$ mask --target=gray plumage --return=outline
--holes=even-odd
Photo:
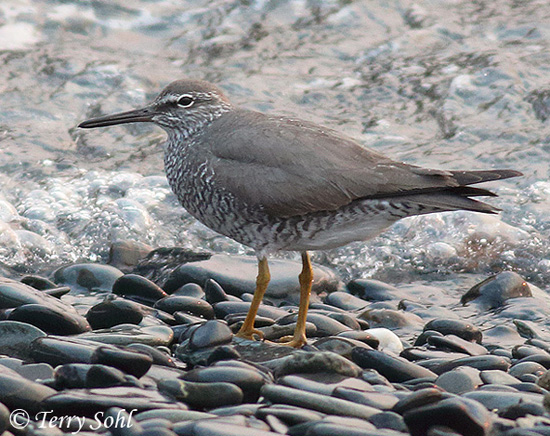
[[[86,121],[79,127],[95,127],[139,121],[154,122],[168,132],[168,140],[165,146],[165,169],[170,184],[183,206],[195,217],[214,230],[252,247],[261,253],[279,250],[300,250],[331,248],[375,236],[401,217],[460,209],[489,213],[496,211],[494,207],[470,197],[495,195],[489,191],[468,185],[517,176],[518,172],[509,170],[465,171],[446,171],[423,168],[395,161],[374,151],[360,146],[352,139],[333,130],[298,119],[268,115],[234,107],[219,89],[207,82],[182,80],[171,83],[153,103],[145,108]]]

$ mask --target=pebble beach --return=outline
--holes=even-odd
[[[58,435],[67,434],[219,436],[400,436],[519,436],[550,435],[550,225],[549,114],[550,6],[540,1],[482,3],[457,0],[387,1],[113,1],[4,0],[0,5],[0,420],[0,435]],[[270,260],[272,279],[255,323],[266,341],[251,341],[234,337],[250,306],[258,269],[252,250],[209,230],[185,212],[168,186],[162,164],[164,133],[151,125],[129,125],[90,132],[75,127],[84,119],[143,106],[169,82],[183,77],[209,80],[222,88],[234,103],[253,110],[299,117],[333,128],[390,157],[425,167],[459,170],[508,168],[523,172],[523,177],[483,185],[499,195],[487,201],[502,210],[494,216],[461,211],[402,219],[376,239],[314,254],[314,283],[307,323],[308,344],[299,350],[276,344],[279,339],[292,333],[296,322],[301,264],[297,253],[276,253]]]

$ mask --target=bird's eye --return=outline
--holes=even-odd
[[[188,108],[192,106],[195,102],[194,98],[192,96],[188,95],[183,95],[179,97],[177,101],[177,105],[183,108]]]

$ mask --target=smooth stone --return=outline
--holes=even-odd
[[[349,293],[341,291],[336,291],[327,295],[326,299],[326,303],[347,311],[351,311],[364,309],[365,307],[369,305],[369,302]]]
[[[0,435],[3,434],[9,428],[10,424],[10,411],[4,404],[0,403]]]
[[[335,353],[329,352],[313,352],[298,351],[279,361],[277,366],[273,368],[275,376],[279,377],[290,374],[309,373],[325,372],[339,374],[351,377],[358,377],[362,372],[361,368],[347,359]]]
[[[481,345],[482,339],[482,333],[479,328],[465,321],[438,318],[430,321],[424,327],[424,331],[431,330],[439,332],[444,335],[455,335],[467,341],[476,342]]]
[[[218,422],[206,420],[207,421],[195,422],[187,430],[187,434],[194,436],[280,436],[280,434],[265,430],[250,427],[246,427],[239,425]],[[179,432],[180,435],[184,433]]]
[[[131,240],[120,240],[111,243],[109,250],[109,255],[107,263],[123,271],[127,271],[135,266],[154,249],[150,246],[142,242]]]
[[[512,354],[513,358],[518,359],[518,360],[528,356],[539,354],[548,357],[550,356],[548,352],[538,347],[532,345],[525,344],[521,345],[518,345],[512,348]]]
[[[333,415],[357,417],[359,418],[368,419],[373,415],[381,411],[368,406],[356,404],[352,402],[309,392],[299,391],[301,390],[275,385],[264,385],[260,393],[269,401],[276,404],[281,403],[305,408]]]
[[[108,298],[102,302],[90,308],[86,314],[86,318],[93,329],[101,329],[110,328],[120,324],[139,324],[143,319],[144,314],[139,304],[132,301],[119,298],[116,299]]]
[[[144,411],[135,415],[135,420],[140,422],[152,419],[162,419],[167,420],[173,423],[177,423],[182,421],[207,419],[216,417],[216,415],[209,413],[188,410],[166,409],[159,408],[151,410]]]
[[[32,381],[39,381],[51,379],[53,376],[54,371],[51,365],[44,363],[26,363],[19,359],[7,357],[0,357],[0,363],[3,367],[8,368],[25,378]]]
[[[155,382],[164,379],[175,379],[181,377],[185,372],[179,368],[175,368],[152,364],[150,368],[146,375],[140,380],[147,380],[151,379]]]
[[[356,340],[335,336],[329,336],[331,337],[326,337],[316,340],[313,344],[318,350],[328,352],[332,352],[351,360],[351,354],[354,348],[359,347],[363,348],[372,349],[373,348],[364,343]]]
[[[434,335],[426,339],[428,344],[440,349],[447,349],[456,352],[468,354],[472,356],[486,355],[488,352],[486,348],[476,343],[469,341],[467,341],[455,335],[438,336]]]
[[[213,307],[206,301],[198,298],[182,296],[168,296],[157,301],[154,305],[155,308],[159,309],[171,314],[178,311],[185,312],[195,316],[199,316],[209,320],[214,318],[215,316]]]
[[[453,393],[459,395],[474,390],[485,381],[480,378],[480,371],[470,367],[459,367],[444,373],[439,376],[435,382],[435,385],[450,393]]]
[[[264,419],[269,416],[275,416],[287,425],[291,426],[307,422],[321,420],[324,414],[310,410],[310,409],[282,404],[274,404],[272,405],[262,406],[256,411],[255,415],[257,418]]]
[[[214,304],[213,307],[215,311],[215,314],[218,319],[224,319],[227,315],[242,314],[247,314],[250,307],[250,302],[230,301],[223,301]],[[277,319],[289,314],[289,312],[285,310],[263,304],[261,304],[258,310],[258,315],[266,318]]]
[[[106,329],[102,329],[78,335],[78,338],[106,344],[119,345],[127,345],[135,343],[140,343],[152,346],[167,346],[172,342],[174,333],[169,327],[160,325],[147,327],[142,327],[130,324],[122,324]]]
[[[25,304],[14,309],[8,316],[8,320],[21,322],[33,325],[36,327],[49,334],[60,335],[74,335],[92,330],[86,318],[76,313],[69,311],[62,311],[55,307],[51,307],[40,304]]]
[[[444,335],[441,333],[436,331],[430,330],[424,330],[416,339],[413,346],[418,347],[424,345],[428,343],[428,339],[433,336],[443,337]]]
[[[72,264],[57,269],[53,274],[53,280],[58,284],[69,286],[72,290],[81,291],[98,291],[111,292],[113,286],[117,279],[124,275],[119,269],[109,265],[95,264]]]
[[[232,295],[239,296],[244,293],[254,293],[256,287],[257,257],[237,256],[231,256],[216,254],[205,260],[183,264],[174,271],[164,286],[165,290],[169,293],[186,283],[196,283],[203,286],[208,279],[212,279],[220,284],[224,291]],[[270,259],[269,263],[271,280],[266,293],[266,297],[282,298],[299,296],[299,288],[298,277],[302,268],[301,262],[278,259]],[[339,285],[339,279],[333,271],[320,265],[314,265],[314,279],[312,292],[315,293],[335,291]]]
[[[212,305],[224,301],[228,301],[229,297],[219,283],[211,279],[207,279],[204,285],[204,292],[206,301]]]
[[[465,393],[463,397],[475,400],[484,405],[488,410],[502,410],[519,403],[532,403],[541,405],[543,400],[543,395],[538,394],[513,391],[498,391],[498,393],[484,390],[474,391]]]
[[[510,366],[510,363],[508,359],[500,356],[485,355],[483,356],[474,356],[462,358],[443,363],[432,368],[433,372],[438,374],[442,374],[455,368],[461,366],[468,366],[482,371],[487,370],[498,370],[507,371]]]
[[[451,394],[445,392],[439,389],[431,388],[424,388],[411,393],[398,401],[392,410],[400,415],[402,415],[408,411],[428,405],[436,403],[446,398],[452,398]]]
[[[302,390],[329,396],[335,396],[334,391],[340,388],[349,388],[363,392],[372,392],[373,388],[368,383],[361,379],[344,376],[339,374],[318,372],[313,374],[288,375],[277,378],[277,384]]]
[[[138,344],[131,344],[127,346],[127,349],[133,350],[138,352],[145,353],[149,355],[153,358],[153,364],[170,367],[175,367],[176,365],[173,358],[169,353],[169,350],[163,351],[161,349],[157,348],[144,344],[136,343]]]
[[[43,362],[55,366],[71,363],[91,363],[91,359],[94,352],[101,344],[75,338],[70,338],[49,336],[39,337],[32,341],[30,345],[30,357],[36,362]]]
[[[235,384],[242,390],[244,396],[243,401],[247,403],[256,402],[259,396],[261,387],[266,383],[266,379],[256,371],[249,369],[226,366],[216,366],[212,367],[195,369],[186,373],[182,378],[186,381],[199,382],[223,382]]]
[[[76,310],[72,306],[67,304],[56,298],[49,295],[45,292],[36,290],[30,286],[5,278],[0,277],[0,309],[8,309],[17,307],[28,304],[34,304],[41,305],[62,311],[68,311],[76,314]]]
[[[312,425],[308,425],[306,435],[309,436],[402,436],[404,434],[390,430],[379,430],[381,429],[368,430],[364,428],[359,428],[335,424],[329,423],[322,422]]]
[[[520,380],[513,376],[508,373],[501,370],[485,370],[480,372],[480,376],[482,381],[487,384],[494,384],[511,385],[515,384],[520,383]]]
[[[525,297],[533,297],[532,292],[527,282],[517,273],[510,271],[504,271],[477,284],[473,287],[465,294],[461,297],[461,303],[465,304],[473,300],[477,303],[481,304],[485,309],[492,309],[500,307],[508,300],[512,298]]]
[[[317,330],[315,334],[318,336],[333,336],[344,331],[350,330],[350,327],[347,326],[338,321],[331,318],[325,315],[316,313],[308,313],[307,316],[306,321],[314,324]],[[282,317],[276,320],[276,324],[283,325],[297,322],[298,313],[296,312]]]
[[[175,326],[180,326],[183,324],[191,325],[194,324],[199,324],[205,321],[203,320],[205,319],[195,316],[191,315],[187,313],[181,312],[174,312],[173,316],[176,322]]]
[[[385,411],[372,416],[369,420],[376,428],[381,429],[389,429],[397,431],[403,433],[407,433],[407,427],[402,416],[394,412],[389,411]]]
[[[125,373],[113,367],[99,364],[77,364],[67,364],[56,367],[54,374],[55,386],[57,390],[67,389],[90,388],[97,388],[119,386],[129,386],[136,385],[127,376]]]
[[[88,389],[82,390],[76,389],[66,390],[47,397],[42,403],[43,410],[51,410],[54,414],[63,416],[72,415],[92,417],[98,412],[103,412],[112,407],[119,407],[128,411],[135,409],[136,413],[143,411],[154,409],[184,409],[188,408],[183,404],[178,402],[174,402],[172,398],[168,398],[156,391],[132,387],[111,387],[109,388]]]
[[[362,299],[368,301],[379,301],[400,300],[406,297],[406,293],[391,285],[377,280],[369,279],[357,279],[349,282],[347,285],[348,290],[353,294],[358,296]]]
[[[234,415],[240,415],[239,418],[245,420],[249,417],[254,416],[258,409],[263,406],[260,404],[240,404],[242,405],[230,406],[226,406],[214,409],[211,409],[209,413],[214,414],[219,417],[230,417],[231,419],[238,418]]]
[[[353,402],[358,404],[362,404],[382,410],[391,410],[399,400],[399,398],[391,393],[375,392],[371,391],[373,388],[369,391],[361,391],[352,387],[344,387],[339,386],[334,389],[332,396]]]
[[[398,336],[390,330],[385,328],[370,328],[364,332],[378,340],[378,345],[377,349],[384,352],[389,351],[395,354],[399,354],[404,348],[402,343]]]
[[[205,293],[203,289],[200,285],[193,283],[187,283],[176,290],[171,296],[182,296],[201,299],[205,297]]]
[[[29,413],[34,413],[39,411],[44,400],[52,395],[56,394],[55,390],[42,384],[31,381],[19,375],[14,375],[3,370],[0,374],[0,402],[10,410],[23,409]]]
[[[546,414],[545,408],[541,405],[536,404],[532,403],[518,403],[511,406],[503,410],[499,411],[499,416],[503,418],[514,420],[524,417],[528,415],[537,416],[542,416]]]
[[[139,378],[146,374],[153,362],[152,357],[148,354],[127,350],[120,349],[113,347],[99,346],[92,355],[90,363],[102,364],[117,368],[126,373]]]
[[[356,331],[347,331],[339,333],[337,336],[338,337],[346,338],[357,341],[360,341],[373,348],[377,349],[380,343],[380,340],[374,336],[370,334],[370,330],[374,329],[366,329],[368,330]]]
[[[206,409],[210,409],[223,406],[241,404],[243,400],[243,392],[236,384],[219,382],[202,383],[179,380],[165,380],[158,381],[158,387],[159,391],[179,401],[181,401],[195,408]]]
[[[467,354],[452,352],[437,350],[432,347],[428,348],[420,347],[411,347],[403,350],[399,355],[410,361],[414,361],[423,366],[429,368],[434,366],[433,362],[437,361],[444,362],[450,361],[462,358],[469,357],[469,355]]]
[[[327,313],[327,316],[332,319],[350,328],[350,329],[358,331],[361,330],[361,325],[354,316],[346,313]]]
[[[103,416],[103,418],[107,423],[110,419],[114,424],[110,427],[109,432],[113,436],[146,436],[147,432],[142,425],[133,419],[133,410],[130,414],[124,409],[116,407],[112,407],[107,410]],[[152,436],[176,436],[173,432],[166,433],[166,429],[160,428],[158,432],[149,435]]]
[[[231,342],[233,334],[225,322],[217,320],[209,320],[194,330],[189,339],[189,348],[192,350],[227,344]]]
[[[463,398],[448,398],[436,403],[427,405],[410,410],[404,413],[403,417],[408,428],[412,436],[426,436],[429,432],[430,428],[436,426],[446,426],[458,432],[459,434],[471,436],[487,436],[491,429],[491,414],[487,409],[477,402]]]
[[[398,310],[388,309],[373,309],[369,308],[357,315],[358,319],[362,319],[368,321],[371,327],[393,328],[410,327],[416,327],[423,324],[422,318],[415,314]]]
[[[146,278],[136,274],[125,274],[117,279],[114,283],[112,289],[112,293],[143,304],[151,306],[157,301],[168,296],[168,295],[164,290],[154,283]]]
[[[20,279],[20,282],[27,285],[32,287],[35,289],[42,291],[49,289],[53,289],[58,288],[56,284],[50,280],[44,277],[35,275],[26,275]]]
[[[434,380],[438,377],[435,373],[403,358],[397,356],[393,356],[376,350],[371,350],[358,348],[352,351],[352,360],[361,367],[367,369],[375,369],[391,382],[404,382],[414,379],[428,377]]]
[[[534,354],[525,357],[516,362],[518,363],[531,362],[535,362],[540,364],[545,367],[545,368],[550,369],[550,356],[542,354]]]
[[[46,336],[46,333],[38,328],[29,324],[13,321],[2,320],[0,323],[0,354],[23,359],[24,360],[28,360],[31,355],[31,344],[35,339]]]

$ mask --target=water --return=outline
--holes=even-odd
[[[550,209],[549,205],[550,101],[548,86],[550,4],[537,1],[482,3],[454,0],[410,1],[168,1],[42,1],[2,0],[0,12],[0,262],[18,271],[49,271],[63,263],[79,260],[104,261],[111,241],[131,238],[154,246],[172,246],[247,254],[250,250],[215,234],[190,218],[178,204],[164,179],[162,165],[163,131],[150,125],[130,125],[83,132],[75,126],[86,118],[141,106],[172,80],[184,77],[206,79],[221,85],[234,102],[251,109],[297,116],[332,127],[389,156],[423,166],[448,169],[512,168],[526,173],[524,177],[486,185],[501,197],[489,200],[503,210],[499,217],[457,212],[405,219],[375,240],[314,255],[314,260],[337,268],[345,278],[373,277],[395,283],[438,283],[442,288],[461,290],[495,272],[511,268],[545,290],[550,276]]]

